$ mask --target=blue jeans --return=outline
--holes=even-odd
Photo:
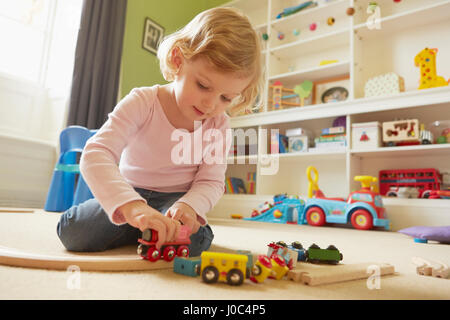
[[[90,252],[102,251],[126,245],[138,244],[138,239],[143,234],[140,230],[128,224],[116,225],[111,222],[103,209],[96,199],[90,199],[65,211],[61,216],[57,226],[57,233],[62,243],[68,251]],[[171,193],[164,193],[138,188],[134,189],[147,201],[148,205],[164,214],[170,207],[174,203],[185,194],[183,192]],[[203,250],[208,250],[214,237],[214,235],[209,225],[205,225],[200,227],[197,233],[190,235],[191,244],[189,246],[190,256],[199,256]]]

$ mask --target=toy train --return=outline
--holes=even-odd
[[[172,261],[176,256],[183,257],[189,257],[189,250],[188,245],[191,243],[190,238],[190,228],[181,224],[176,240],[172,242],[167,242],[162,245],[160,251],[156,247],[156,243],[158,240],[158,232],[151,229],[147,229],[143,231],[142,236],[138,241],[140,243],[136,252],[144,259],[154,262],[160,259],[162,259],[168,262]]]
[[[341,252],[333,245],[329,245],[326,249],[321,249],[317,244],[312,244],[309,248],[305,250],[302,245],[299,241],[292,242],[291,245],[287,245],[280,241],[277,243],[283,245],[288,248],[297,252],[297,261],[301,261],[313,263],[336,264],[343,260],[343,256]]]

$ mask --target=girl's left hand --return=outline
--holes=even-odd
[[[194,209],[193,209],[188,205],[182,202],[175,202],[167,211],[165,215],[180,222],[184,225],[190,227],[192,234],[197,233],[200,227],[200,224],[197,219],[197,214]]]

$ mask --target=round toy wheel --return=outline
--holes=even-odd
[[[218,270],[214,267],[213,266],[209,266],[205,268],[202,273],[202,279],[204,282],[209,284],[217,282],[218,278],[219,278],[219,274]]]
[[[261,274],[262,270],[262,268],[258,265],[254,265],[252,269],[252,275],[257,276]]]
[[[188,257],[189,255],[189,248],[186,246],[183,245],[181,246],[177,249],[177,256],[184,257]]]
[[[148,260],[153,262],[158,260],[160,257],[160,251],[154,247],[150,248],[149,248],[146,255]]]
[[[141,244],[140,244],[137,249],[138,256],[139,255],[143,257],[146,257],[148,249],[148,246]]]
[[[354,228],[356,229],[363,230],[367,230],[372,229],[373,225],[373,218],[371,214],[366,210],[362,209],[358,209],[352,214],[351,218],[351,222]]]
[[[306,218],[309,225],[316,226],[321,226],[325,225],[326,221],[325,213],[324,212],[321,208],[317,207],[312,207],[307,210],[306,214]]]
[[[240,285],[242,284],[244,280],[244,276],[241,270],[237,269],[231,269],[227,274],[227,284],[235,286]]]
[[[168,246],[164,249],[163,254],[163,259],[168,262],[172,261],[175,257],[176,255],[176,251],[174,247],[172,246]]]

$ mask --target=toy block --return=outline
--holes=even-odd
[[[187,276],[196,277],[198,276],[197,269],[199,265],[200,267],[201,261],[200,257],[183,258],[179,257],[175,257],[174,262],[173,271],[176,273],[182,274]]]

